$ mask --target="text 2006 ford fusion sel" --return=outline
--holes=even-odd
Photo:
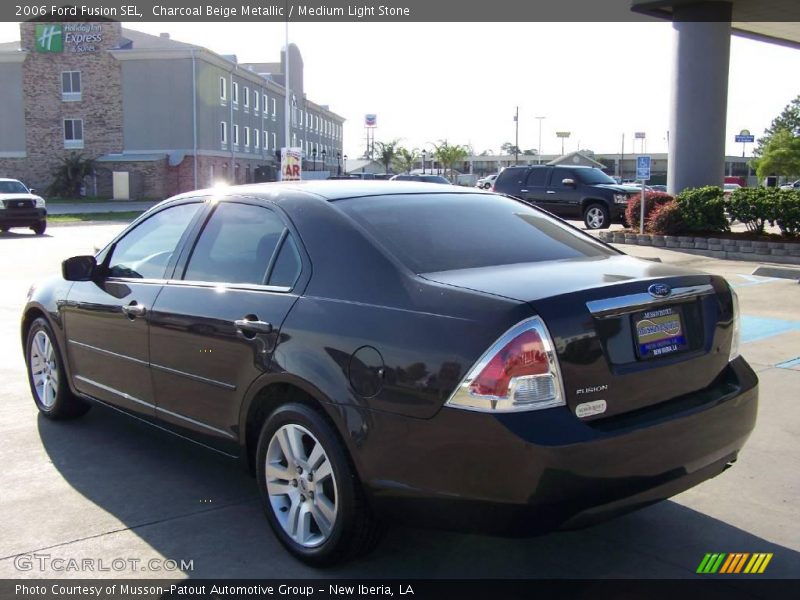
[[[433,526],[519,535],[582,525],[656,502],[721,473],[734,461],[755,424],[758,378],[738,352],[738,310],[735,294],[721,277],[631,258],[523,202],[494,194],[423,183],[334,181],[243,186],[184,194],[163,202],[140,217],[97,255],[66,259],[61,275],[33,287],[23,314],[22,337],[32,393],[40,412],[51,418],[77,417],[98,401],[241,460],[256,474],[267,518],[278,539],[296,556],[317,566],[345,560],[374,546],[382,521],[397,520]]]

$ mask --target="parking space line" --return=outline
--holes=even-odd
[[[778,281],[782,281],[782,278],[770,277],[758,276],[742,274],[736,274],[739,278],[745,279],[745,283],[736,283],[730,282],[730,285],[735,288],[745,287]]]
[[[794,330],[800,330],[800,321],[784,320],[780,319],[759,317],[743,315],[741,319],[741,339],[742,343],[747,343],[761,340]]]
[[[775,367],[780,368],[787,369],[791,369],[795,367],[800,366],[800,357],[796,357],[796,358],[776,364]]]

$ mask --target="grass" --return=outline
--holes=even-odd
[[[143,211],[127,211],[123,212],[95,212],[60,215],[48,215],[47,220],[49,224],[60,224],[99,221],[118,221],[129,222],[141,215]]]
[[[74,204],[78,203],[82,204],[101,203],[111,202],[123,205],[128,202],[134,202],[145,201],[148,199],[128,200],[114,200],[110,198],[90,197],[81,197],[79,198],[46,198],[47,204]]]

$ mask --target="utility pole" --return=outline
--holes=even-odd
[[[519,150],[518,137],[518,116],[519,112],[517,105],[516,112],[514,117],[515,127],[515,165],[519,164],[518,163],[518,154]]]
[[[541,160],[542,149],[542,121],[547,117],[543,116],[537,116],[536,118],[539,122],[539,135],[537,153],[537,163],[541,165],[542,159]]]

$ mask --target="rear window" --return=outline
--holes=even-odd
[[[334,204],[361,225],[389,252],[416,274],[521,263],[613,255],[613,251],[526,204],[501,196],[481,194],[407,194],[339,200]]]

